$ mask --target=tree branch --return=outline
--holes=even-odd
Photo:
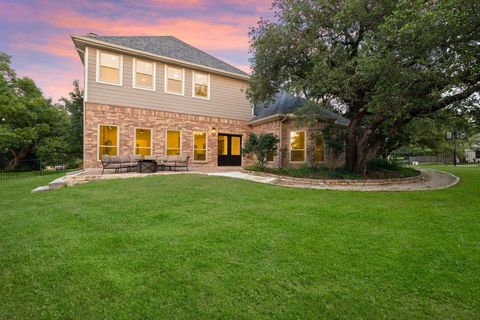
[[[448,96],[441,100],[435,105],[433,107],[433,111],[436,111],[446,107],[451,104],[455,102],[463,100],[475,93],[480,92],[480,82],[466,89],[460,93],[454,95]]]

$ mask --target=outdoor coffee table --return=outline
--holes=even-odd
[[[138,161],[138,173],[153,173],[157,171],[158,167],[157,161],[153,159],[143,159]]]

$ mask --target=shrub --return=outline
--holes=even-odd
[[[378,158],[371,160],[368,162],[367,169],[370,170],[384,170],[395,171],[399,171],[403,168],[401,164],[394,160],[390,160]]]
[[[345,150],[345,144],[346,138],[344,129],[329,125],[324,128],[322,132],[325,140],[325,152],[327,163],[328,168],[330,172],[334,171],[336,167],[338,159]]]
[[[255,155],[256,159],[256,166],[261,169],[266,167],[267,161],[267,154],[271,152],[275,155],[277,149],[277,145],[279,141],[273,134],[269,133],[263,133],[258,136],[253,132],[249,137],[247,142],[242,150],[242,154],[251,154]]]

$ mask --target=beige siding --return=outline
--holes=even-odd
[[[88,67],[88,81],[87,88],[88,94],[87,98],[88,102],[146,108],[165,111],[202,115],[245,120],[251,120],[251,107],[242,90],[246,85],[245,81],[230,78],[210,73],[210,100],[200,99],[192,97],[192,69],[185,69],[185,95],[183,96],[169,94],[164,92],[164,79],[165,63],[156,61],[156,91],[148,91],[132,87],[133,75],[133,57],[123,54],[123,86],[117,86],[96,82],[97,52],[96,48],[89,48]]]

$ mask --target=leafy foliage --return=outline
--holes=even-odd
[[[66,109],[54,105],[50,99],[44,98],[42,92],[30,77],[18,78],[14,70],[10,68],[11,58],[6,54],[0,52],[0,152],[10,160],[11,167],[16,168],[22,159],[38,157],[51,163],[56,156],[60,162],[72,155],[72,146],[78,148],[79,143],[78,138],[71,137],[72,133],[77,137],[78,133],[72,124],[78,122],[78,115],[74,111],[73,104],[77,105],[81,93],[78,89],[72,97],[72,103],[66,103]],[[74,150],[75,157],[79,155],[78,150]]]
[[[84,93],[83,89],[80,88],[78,79],[73,82],[73,91],[69,93],[69,97],[63,97],[60,99],[63,103],[63,108],[68,112],[69,116],[70,123],[70,127],[66,137],[70,147],[69,152],[70,156],[77,158],[82,158],[83,154],[83,113]]]
[[[336,127],[332,125],[326,125],[322,131],[323,136],[324,138],[326,159],[329,170],[332,171],[336,168],[338,158],[344,153],[345,149],[345,130],[342,128]]]
[[[276,18],[274,22],[263,20],[250,33],[253,56],[251,63],[253,72],[247,94],[252,102],[260,102],[268,100],[278,91],[282,90],[301,95],[326,107],[342,113],[351,120],[346,137],[346,166],[358,174],[365,174],[367,162],[385,151],[393,150],[408,142],[408,126],[414,119],[428,117],[445,108],[468,109],[472,117],[478,109],[478,93],[480,89],[480,47],[477,42],[480,31],[480,2],[473,0],[416,1],[404,0],[398,1],[348,0],[339,2],[335,0],[278,0],[274,2]],[[319,116],[313,113],[312,118]]]
[[[267,154],[271,153],[275,154],[277,150],[277,145],[279,141],[273,134],[269,133],[261,133],[258,137],[255,133],[251,133],[249,137],[245,146],[242,150],[242,154],[251,154],[255,155],[256,163],[259,168],[265,168],[267,163]]]

